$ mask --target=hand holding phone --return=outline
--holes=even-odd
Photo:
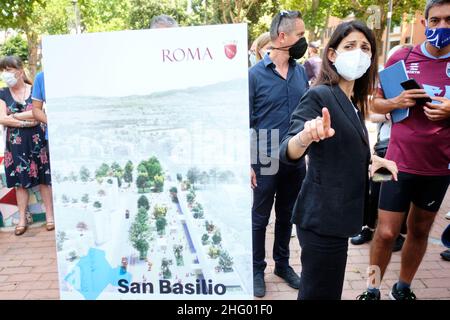
[[[393,180],[393,177],[390,171],[383,167],[375,171],[375,172],[372,177],[372,181],[375,182],[384,182]]]
[[[417,82],[414,78],[412,78],[400,83],[402,87],[406,90],[420,89],[424,90],[423,89]],[[414,98],[416,102],[416,106],[420,106],[424,105],[428,102],[432,102],[432,99],[427,95],[421,95],[421,97],[414,97]]]

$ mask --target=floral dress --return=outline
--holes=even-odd
[[[45,133],[40,124],[34,127],[25,128],[5,127],[5,145],[4,160],[6,180],[8,188],[17,187],[30,188],[40,184],[51,185],[51,180],[48,148],[48,144],[45,138]],[[27,99],[24,105],[15,101],[8,87],[0,90],[0,99],[6,103],[7,109],[7,115],[28,111],[32,109],[32,105],[31,94]]]

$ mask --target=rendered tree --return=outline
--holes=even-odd
[[[181,245],[174,245],[173,248],[174,255],[176,259],[177,266],[183,266],[184,264],[182,253],[183,251],[183,246]]]
[[[84,166],[83,165],[80,169],[79,176],[80,174],[80,180],[83,182],[88,182],[90,177],[90,171]]]
[[[165,205],[161,205],[157,204],[154,206],[153,215],[154,219],[163,218],[166,216],[168,209]]]
[[[81,199],[82,202],[87,204],[88,202],[89,204],[89,196],[88,194],[84,194]]]
[[[220,232],[218,231],[216,231],[212,237],[212,240],[214,245],[218,245],[220,244],[222,239],[221,236]]]
[[[204,217],[204,211],[202,205],[199,203],[195,203],[192,208],[193,217],[196,219],[200,219]]]
[[[126,164],[124,169],[124,173],[123,177],[124,181],[128,183],[132,183],[133,181],[133,172],[134,166],[133,168],[133,163],[129,160]]]
[[[164,187],[164,176],[160,175],[156,175],[155,177],[154,175],[154,191],[160,193],[158,192],[162,192]]]
[[[161,262],[161,270],[163,274],[163,278],[166,279],[170,279],[172,276],[172,274],[169,268],[170,265],[172,265],[172,260],[166,259],[168,258],[163,258]]]
[[[163,217],[158,217],[156,221],[156,228],[159,235],[163,235],[165,231],[165,228],[167,224],[167,220]]]
[[[110,167],[105,163],[104,163],[96,170],[95,174],[96,178],[100,178],[105,177],[107,176],[110,170]]]
[[[204,245],[210,244],[209,243],[209,235],[207,234],[203,234],[202,238],[201,238],[203,246]]]
[[[149,246],[150,230],[148,220],[148,212],[143,208],[139,208],[137,214],[133,223],[130,228],[129,233],[129,239],[132,245],[135,249],[139,251],[140,256],[140,260],[146,259]]]
[[[147,197],[144,195],[142,195],[138,200],[137,205],[138,203],[138,208],[144,207],[142,208],[145,208],[147,210],[151,209],[150,208],[150,204]]]
[[[94,207],[98,209],[100,209],[102,206],[101,202],[97,201],[96,200],[93,204]]]
[[[234,265],[233,260],[230,256],[227,251],[222,251],[219,256],[218,267],[224,272],[232,272],[233,270],[232,266]]]

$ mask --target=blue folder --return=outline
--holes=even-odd
[[[408,76],[406,72],[405,62],[401,60],[396,63],[386,68],[379,72],[379,76],[381,87],[384,93],[385,98],[388,99],[393,98],[399,96],[404,89],[401,85],[402,82],[408,80]],[[403,120],[409,116],[409,107],[404,109],[396,109],[391,112],[391,118],[394,123],[399,122]]]

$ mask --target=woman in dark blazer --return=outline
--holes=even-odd
[[[297,162],[308,153],[309,160],[308,170],[294,208],[292,222],[296,224],[301,249],[302,272],[298,299],[340,299],[344,280],[348,246],[348,237],[354,236],[362,227],[364,199],[368,181],[368,170],[371,159],[367,130],[364,123],[370,96],[376,86],[377,65],[376,44],[375,38],[371,30],[361,22],[351,21],[339,25],[325,48],[320,74],[314,86],[302,98],[292,117],[289,131],[280,148],[280,160],[292,164]],[[397,169],[395,163],[372,155],[371,173],[382,167],[386,167],[396,180]]]

